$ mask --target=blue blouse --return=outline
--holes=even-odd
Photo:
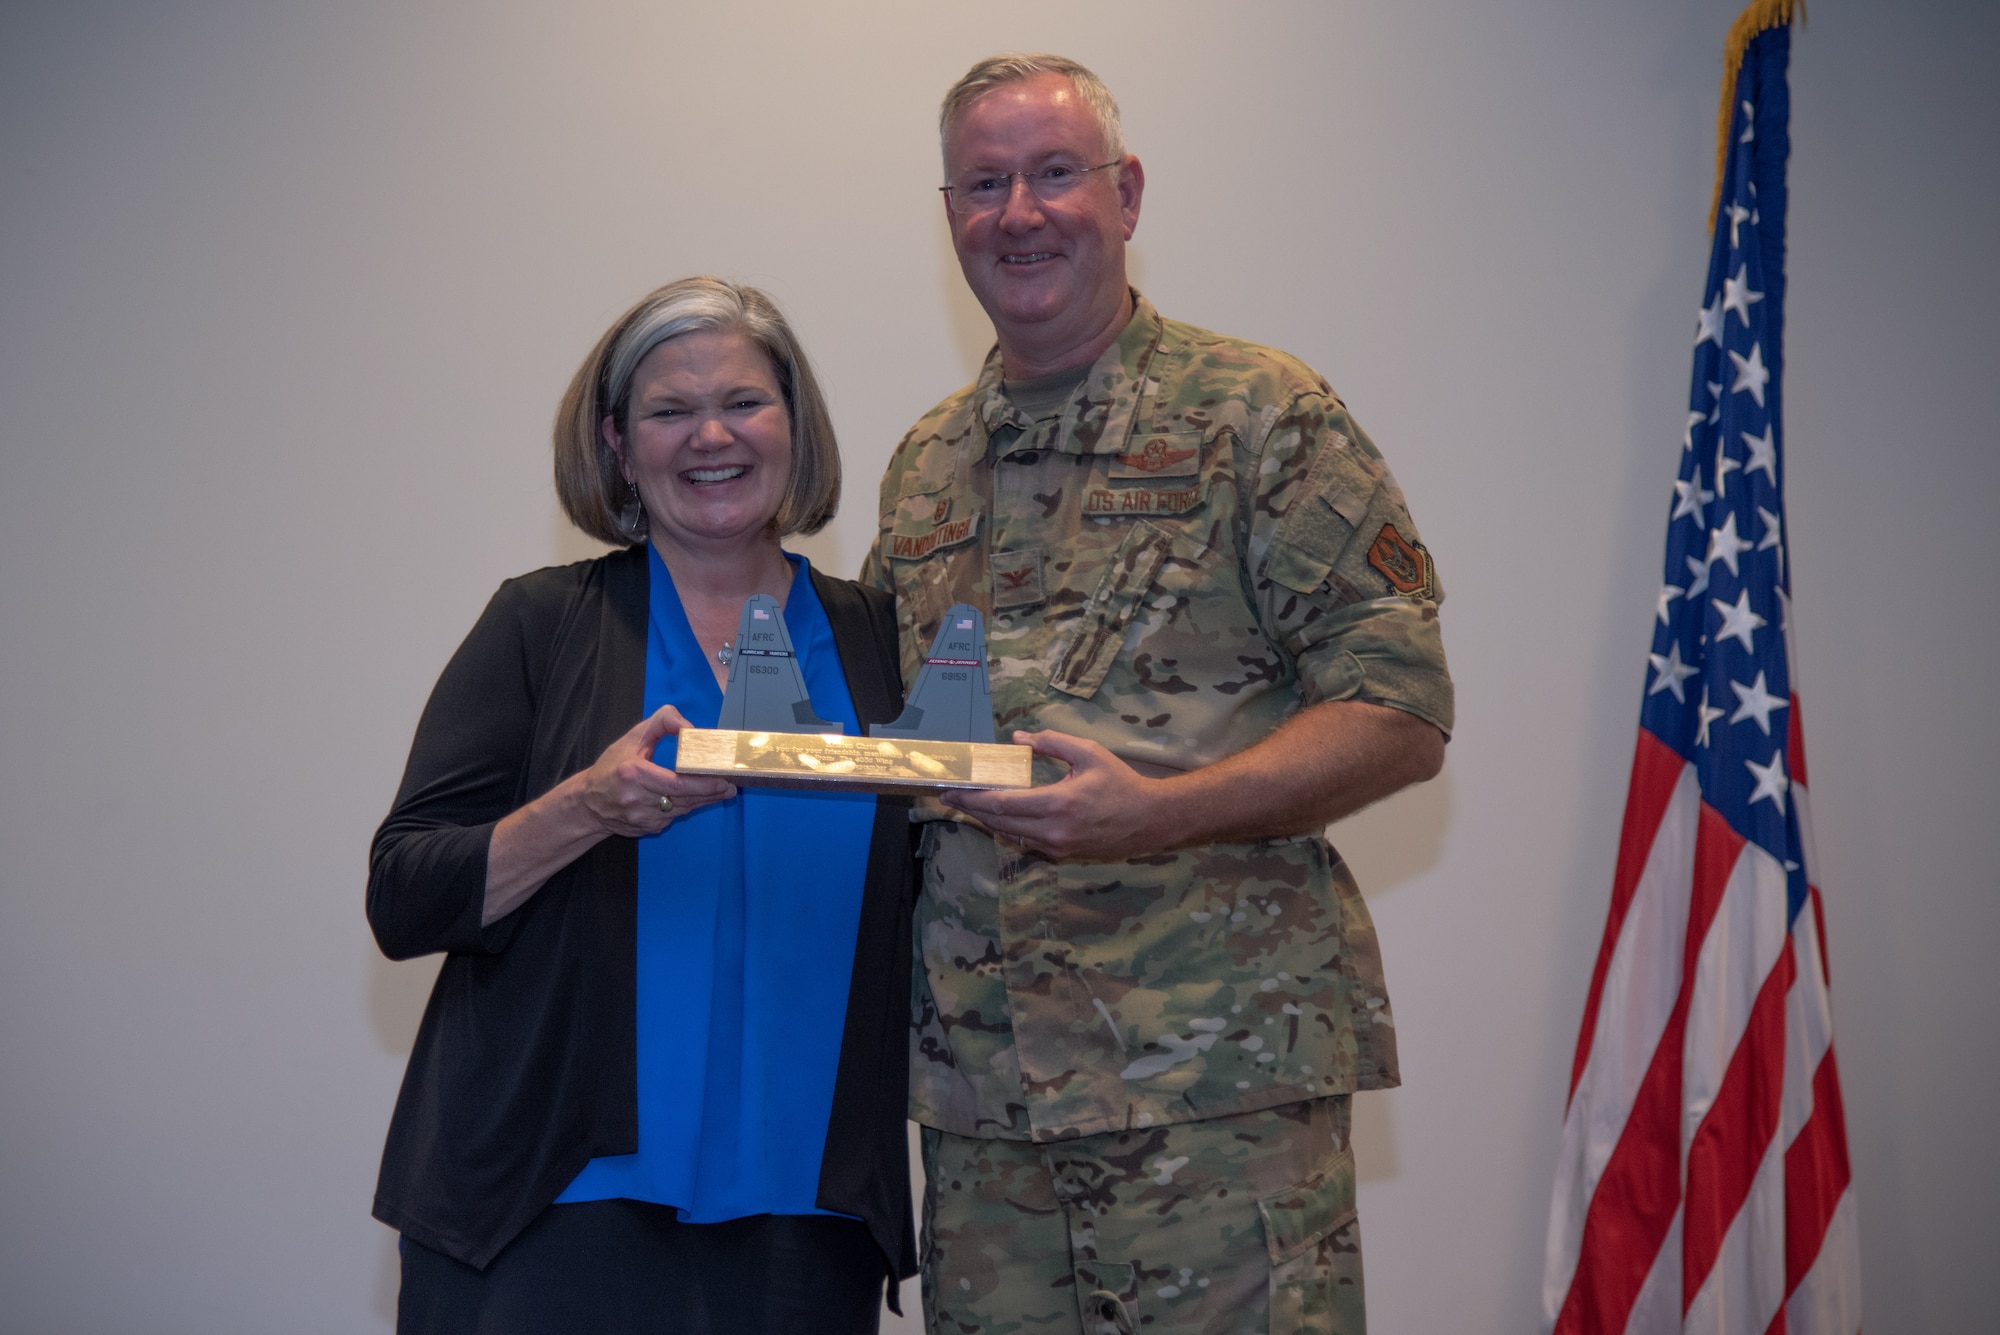
[[[622,1197],[670,1205],[688,1222],[714,1222],[764,1213],[818,1214],[815,1203],[842,1036],[875,804],[873,795],[808,793],[744,787],[732,801],[697,808],[639,844],[637,926],[638,1153],[592,1159],[557,1200],[559,1204]],[[658,552],[653,551],[645,701],[647,715],[671,702],[693,727],[714,727],[723,697]],[[784,614],[810,695],[821,717],[860,731],[828,618],[813,589],[808,562],[788,552],[795,571]],[[672,767],[676,742],[669,736],[655,750],[656,763]]]

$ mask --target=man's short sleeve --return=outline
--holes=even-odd
[[[1269,631],[1295,659],[1306,705],[1348,698],[1405,709],[1449,733],[1454,721],[1453,693],[1442,647],[1437,608],[1443,596],[1432,559],[1411,519],[1400,489],[1372,443],[1332,395],[1305,392],[1276,415],[1261,451],[1250,524],[1251,569],[1261,615]]]

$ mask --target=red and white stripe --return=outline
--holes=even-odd
[[[1860,1328],[1858,1241],[1831,1027],[1820,898],[1814,869],[1797,697],[1791,701],[1788,755],[1804,846],[1811,903],[1786,930],[1786,869],[1761,848],[1742,839],[1701,799],[1694,768],[1643,729],[1634,761],[1609,917],[1587,1000],[1564,1123],[1546,1255],[1543,1330],[1563,1334],[1854,1335]]]

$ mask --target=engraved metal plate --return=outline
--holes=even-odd
[[[745,785],[836,791],[919,794],[954,789],[1015,789],[1032,787],[1032,749],[1023,745],[797,733],[684,728],[677,736],[676,772],[720,777]]]

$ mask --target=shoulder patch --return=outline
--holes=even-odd
[[[1392,523],[1385,523],[1369,548],[1367,560],[1399,594],[1435,601],[1436,587],[1434,569],[1428,553],[1421,543],[1414,543],[1403,537]]]

